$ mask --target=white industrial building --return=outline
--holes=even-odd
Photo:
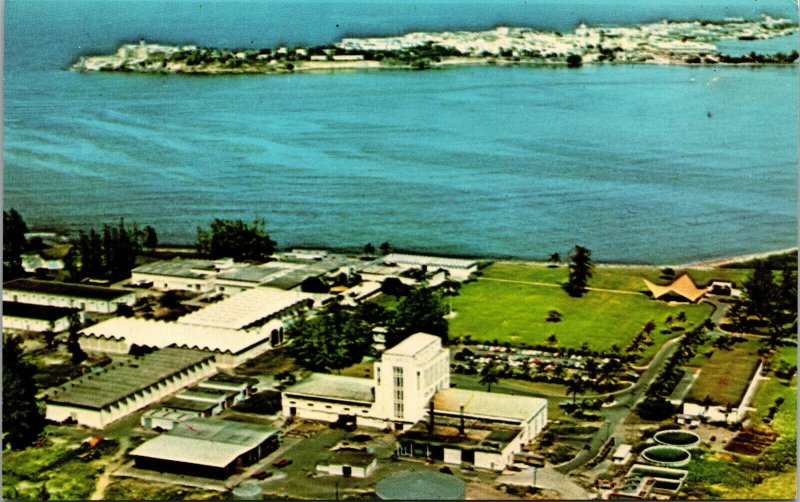
[[[417,267],[424,267],[431,270],[438,269],[445,269],[453,279],[460,280],[465,280],[471,274],[478,270],[478,260],[429,256],[394,253],[390,253],[383,258],[383,263],[389,265],[395,265]]]
[[[375,364],[373,379],[321,374],[315,374],[286,389],[282,395],[283,415],[332,422],[348,417],[361,426],[380,428],[390,427],[404,432],[398,452],[402,455],[415,455],[424,443],[427,453],[440,460],[452,463],[468,462],[478,467],[499,470],[513,462],[513,456],[521,452],[523,446],[540,433],[547,423],[547,401],[543,399],[449,388],[449,351],[442,347],[439,337],[418,332],[385,352]],[[446,449],[434,437],[446,437],[443,428],[456,435]],[[427,433],[420,434],[419,429],[422,422],[427,422]]]
[[[221,368],[229,368],[237,366],[269,350],[283,341],[283,321],[275,319],[254,330],[242,330],[133,318],[116,317],[83,329],[80,333],[79,342],[84,351],[117,354],[128,354],[134,346],[142,348],[159,348],[173,346],[212,353],[216,356],[216,365]]]
[[[270,320],[291,318],[313,306],[315,299],[319,297],[327,297],[327,295],[314,295],[268,287],[258,287],[235,295],[179,318],[176,322],[180,324],[205,326],[240,330],[250,328],[262,326]]]
[[[371,476],[377,468],[377,459],[375,455],[367,452],[343,450],[337,450],[325,461],[317,464],[316,469],[319,472],[324,472],[330,475],[335,475],[345,477],[365,478]]]
[[[64,384],[50,393],[46,398],[46,419],[57,422],[73,420],[80,424],[95,428],[103,428],[113,422],[153,403],[216,372],[213,355],[177,348],[166,348],[141,357],[129,362],[113,364],[102,369],[97,373],[90,373]]]
[[[143,265],[132,270],[131,275],[131,284],[148,285],[155,289],[166,290],[182,290],[196,292],[207,292],[214,289],[213,277],[223,271],[228,270],[235,266],[232,259],[210,260],[188,259],[175,258],[177,259],[160,261]]]
[[[59,282],[28,279],[16,279],[3,284],[3,301],[7,301],[67,308],[76,308],[88,312],[107,313],[114,313],[120,305],[134,306],[136,299],[136,293],[128,290]]]
[[[2,314],[3,330],[20,330],[40,332],[51,331],[55,333],[63,331],[69,328],[72,316],[76,314],[82,323],[84,318],[83,312],[78,309],[4,301]]]

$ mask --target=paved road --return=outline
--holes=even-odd
[[[681,338],[677,338],[666,342],[654,357],[650,365],[644,372],[637,383],[617,395],[617,402],[612,406],[601,410],[605,417],[604,424],[590,441],[588,450],[583,450],[573,459],[556,467],[556,470],[564,474],[583,466],[596,456],[609,437],[615,437],[617,444],[624,440],[618,426],[625,421],[638,401],[642,398],[646,390],[658,375],[667,359],[674,353]]]

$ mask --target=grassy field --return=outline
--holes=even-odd
[[[767,415],[769,409],[779,397],[783,398],[784,402],[768,426],[780,434],[786,434],[795,433],[797,420],[796,412],[797,394],[797,375],[795,374],[789,383],[772,375],[767,380],[763,380],[757,389],[751,405],[756,410],[750,414],[755,425],[764,425],[764,419]],[[796,365],[797,357],[797,347],[781,347],[773,360],[773,365],[777,365],[777,361],[783,360]]]
[[[638,266],[610,266],[599,265],[594,268],[592,277],[589,282],[589,287],[608,289],[616,289],[630,291],[647,291],[642,279],[646,279],[658,284],[666,284],[671,281],[661,278],[661,269],[656,267]],[[537,281],[553,283],[562,283],[567,281],[568,275],[568,268],[564,265],[554,268],[542,265],[523,263],[499,262],[483,270],[485,277],[524,281]],[[712,280],[730,280],[741,286],[744,279],[752,274],[750,269],[675,269],[675,278],[684,273],[688,273],[700,288]]]
[[[450,337],[470,337],[475,341],[525,342],[531,344],[544,343],[551,334],[555,334],[559,345],[577,347],[586,342],[592,349],[608,349],[613,343],[623,349],[648,320],[656,321],[655,344],[647,349],[645,356],[650,357],[667,338],[680,333],[661,333],[666,327],[663,322],[667,316],[676,317],[681,310],[686,313],[688,322],[683,326],[688,329],[703,322],[713,310],[710,305],[670,305],[652,300],[639,292],[644,286],[640,278],[658,279],[659,271],[653,268],[599,268],[590,283],[590,287],[619,290],[619,292],[591,291],[581,298],[571,298],[560,288],[559,283],[566,280],[566,267],[552,268],[541,265],[509,263],[498,263],[484,269],[483,277],[462,287],[459,296],[453,298],[452,307],[457,316],[450,321]],[[562,321],[555,323],[545,321],[552,308],[562,313]]]
[[[724,405],[729,403],[734,406],[738,405],[746,390],[758,362],[758,351],[760,344],[755,340],[748,340],[734,345],[730,350],[714,349],[710,357],[701,355],[693,361],[705,360],[702,364],[700,373],[694,384],[690,390],[687,399],[696,402],[701,402],[708,395],[716,405]],[[703,346],[699,352],[702,354],[709,347]]]

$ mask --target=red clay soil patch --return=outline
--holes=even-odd
[[[766,430],[750,429],[745,429],[737,434],[724,448],[727,451],[734,453],[754,456],[759,454],[777,440],[778,434],[774,432]]]

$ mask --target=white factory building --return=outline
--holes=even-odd
[[[466,280],[470,275],[478,270],[478,260],[418,255],[395,253],[390,253],[383,258],[383,263],[387,265],[393,265],[417,267],[423,267],[431,270],[442,269],[447,271],[450,277],[456,280]]]
[[[67,308],[74,308],[88,312],[104,313],[105,314],[114,313],[120,305],[134,306],[136,299],[135,292],[128,290],[59,282],[28,279],[16,279],[3,284],[3,301]]]
[[[440,444],[427,447],[427,451],[436,451],[441,460],[461,463],[461,450],[468,450],[465,461],[480,467],[497,470],[509,465],[525,445],[541,432],[547,422],[547,401],[543,399],[449,388],[449,351],[442,347],[440,337],[418,332],[384,353],[380,360],[375,362],[373,379],[315,374],[286,389],[282,395],[283,414],[307,419],[334,422],[343,419],[353,419],[360,427],[391,428],[410,435],[405,443],[410,449],[398,453],[412,455],[419,450],[416,445],[431,440],[429,435],[421,436],[415,432],[423,422],[436,425],[430,432],[440,434],[442,426],[455,430],[460,426],[470,441],[455,441],[446,456]],[[503,430],[494,436],[490,437],[490,430]]]
[[[116,363],[101,369],[99,373],[90,373],[68,382],[49,392],[46,398],[46,419],[57,422],[73,420],[79,424],[95,428],[102,428],[115,421],[215,373],[216,369],[212,355],[178,348],[166,348],[128,362]]]

